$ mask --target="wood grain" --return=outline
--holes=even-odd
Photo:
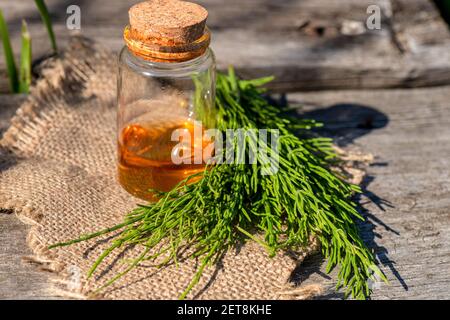
[[[327,91],[318,93],[298,93],[287,96],[292,105],[302,105],[298,112],[306,117],[318,119],[326,124],[323,134],[334,137],[338,144],[351,148],[356,147],[375,155],[375,163],[367,169],[369,175],[365,182],[365,196],[360,200],[368,221],[360,225],[366,244],[374,249],[390,281],[390,285],[381,284],[374,294],[373,299],[450,299],[450,200],[450,172],[450,86],[424,89],[392,90]],[[29,254],[25,242],[27,228],[12,215],[0,216],[0,240],[2,244],[0,255],[0,298],[49,298],[45,293],[47,273],[39,274],[36,270],[20,265],[20,255]],[[330,278],[324,277],[324,262],[318,257],[308,260],[295,274],[298,280],[305,283],[320,282],[330,289],[322,298],[342,298],[342,294],[334,294],[332,288],[337,275],[333,273]]]
[[[213,33],[213,46],[221,69],[231,64],[235,65],[241,75],[248,77],[274,75],[278,78],[273,84],[273,90],[286,91],[330,89],[415,87],[450,84],[450,34],[439,14],[430,0],[284,0],[280,1],[260,0],[227,0],[225,6],[222,0],[195,1],[204,6],[209,12],[208,24]],[[140,1],[106,0],[87,1],[47,0],[48,6],[54,20],[55,32],[61,48],[73,32],[66,28],[66,8],[72,4],[79,5],[81,10],[81,34],[93,38],[116,51],[124,44],[121,37],[124,26],[128,23],[128,7]],[[38,58],[50,53],[50,44],[44,27],[32,2],[0,0],[0,4],[8,21],[13,37],[13,43],[17,53],[20,45],[20,25],[22,17],[27,19],[34,44],[34,57]],[[378,5],[382,11],[382,29],[370,31],[365,26],[368,5]],[[0,77],[0,91],[8,90],[5,77]],[[0,64],[0,70],[4,70],[3,60]]]
[[[354,90],[288,94],[291,103],[302,105],[300,114],[323,121],[327,125],[321,133],[334,137],[339,144],[350,148],[357,147],[375,155],[376,161],[368,170],[362,206],[367,220],[361,227],[365,240],[376,252],[390,281],[390,286],[381,284],[374,294],[374,299],[450,299],[450,289],[450,179],[450,85],[434,88],[383,90]],[[279,90],[342,88],[416,87],[449,83],[449,33],[428,0],[399,0],[369,1],[381,5],[385,14],[382,32],[368,32],[359,36],[343,36],[339,31],[344,21],[363,21],[369,0],[287,0],[278,2],[258,0],[229,0],[225,7],[220,0],[198,1],[210,11],[209,23],[215,35],[214,45],[221,68],[231,63],[236,65],[240,74],[248,76],[275,74],[279,77],[273,88]],[[16,219],[15,214],[0,212],[0,299],[48,299],[49,274],[23,263],[21,257],[30,253],[26,245],[27,226]],[[50,10],[54,13],[56,34],[62,47],[71,34],[64,25],[65,11],[69,4],[79,4],[82,10],[82,34],[94,38],[116,51],[123,45],[119,35],[126,22],[128,6],[138,1],[84,1],[48,0]],[[1,7],[8,20],[16,49],[19,44],[20,19],[26,16],[33,38],[36,58],[50,53],[50,43],[32,2],[0,0]],[[332,293],[336,274],[324,277],[324,262],[318,257],[313,257],[300,267],[294,276],[302,283],[321,282],[331,289],[321,298],[342,298],[341,294]],[[6,127],[15,110],[24,97],[1,95],[0,100],[0,134]],[[0,88],[5,88],[4,65],[0,64]],[[270,18],[270,28],[264,27]]]
[[[375,155],[375,162],[368,170],[368,177],[365,182],[365,195],[361,200],[368,221],[361,225],[365,241],[374,249],[390,281],[390,286],[383,284],[374,293],[373,299],[450,299],[450,249],[448,245],[450,238],[450,151],[450,86],[430,89],[398,90],[348,91],[295,94],[288,97],[295,103],[304,103],[303,114],[324,121],[327,125],[324,133],[337,137],[340,144],[353,146]],[[316,261],[310,266],[301,267],[303,274],[314,273],[307,281],[318,281],[333,286],[335,277],[328,281],[317,272],[318,266],[325,267]],[[330,292],[330,297],[337,297]]]
[[[11,213],[0,212],[0,240],[1,244],[0,249],[0,300],[9,299],[53,299],[56,297],[49,295],[49,273],[40,270],[34,265],[24,262],[22,256],[31,255],[31,251],[28,247],[25,240],[28,229],[26,225],[19,221],[15,215]]]
[[[0,299],[47,299],[52,298],[48,293],[49,282],[48,274],[39,270],[35,265],[31,265],[23,262],[23,257],[32,254],[26,243],[26,236],[28,232],[28,228],[25,224],[18,220],[12,211],[2,209],[0,204],[0,295]],[[23,95],[2,95],[0,99],[0,137],[10,124],[10,120],[18,107],[27,98]]]
[[[14,95],[1,95],[0,98],[0,138],[4,131],[8,128],[10,123],[10,119],[12,118],[16,111],[19,105],[26,99],[26,95]]]

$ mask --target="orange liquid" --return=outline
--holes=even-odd
[[[165,127],[160,123],[158,127],[142,124],[133,124],[129,125],[123,129],[120,135],[118,145],[118,153],[119,157],[118,164],[118,176],[119,182],[126,191],[135,196],[142,199],[156,202],[157,198],[149,189],[164,191],[169,191],[174,188],[177,184],[188,177],[205,169],[205,164],[194,164],[194,154],[195,142],[192,138],[191,157],[191,164],[174,164],[171,157],[174,148],[180,141],[171,141],[171,135],[174,130],[179,129],[188,130],[194,138],[194,125],[189,122],[185,122],[178,125],[172,125]],[[204,146],[205,142],[202,140],[201,144]]]

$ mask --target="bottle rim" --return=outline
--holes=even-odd
[[[194,42],[185,44],[163,44],[151,41],[151,39],[143,39],[139,37],[139,33],[134,30],[129,24],[124,30],[124,40],[130,52],[136,56],[148,61],[163,63],[179,63],[195,59],[203,55],[208,48],[211,40],[211,33],[206,26],[202,36]]]

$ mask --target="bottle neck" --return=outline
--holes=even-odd
[[[168,63],[166,62],[161,62],[145,59],[138,56],[131,52],[126,45],[120,53],[120,61],[134,72],[142,75],[146,77],[150,76],[155,77],[172,77],[176,78],[181,77],[190,77],[193,73],[203,72],[215,65],[215,58],[211,49],[209,48],[200,56],[190,60],[185,61]]]
[[[124,40],[130,52],[134,55],[145,60],[154,62],[165,63],[176,63],[183,62],[195,59],[203,55],[208,48],[210,43],[210,39],[211,35],[209,30],[206,28],[202,37],[191,43],[183,44],[176,44],[162,41],[159,39],[144,39],[134,30],[129,26],[127,26],[124,31]]]

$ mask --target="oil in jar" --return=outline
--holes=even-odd
[[[156,202],[157,198],[150,190],[169,191],[186,178],[205,169],[205,162],[196,165],[193,157],[209,143],[203,139],[203,131],[199,141],[194,132],[196,123],[184,115],[172,112],[170,107],[161,108],[163,119],[158,116],[155,106],[149,116],[141,116],[128,124],[121,131],[118,138],[118,176],[119,182],[126,191],[139,198]],[[186,131],[193,141],[172,141],[172,133],[176,130]],[[192,159],[176,165],[172,159],[173,152],[180,154],[185,154]],[[178,150],[181,145],[185,145],[191,150]]]

